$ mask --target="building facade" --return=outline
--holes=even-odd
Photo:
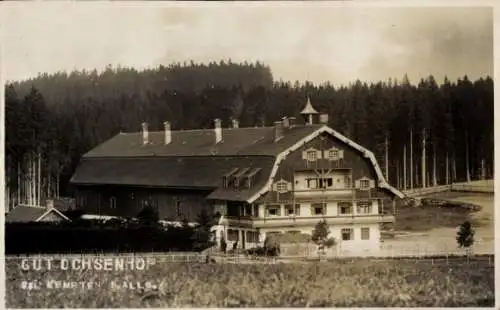
[[[392,212],[395,200],[404,196],[386,182],[373,153],[327,126],[328,118],[314,109],[308,99],[302,114],[306,124],[296,124],[294,118],[285,118],[270,127],[240,128],[234,119],[231,128],[222,128],[220,120],[215,120],[214,129],[172,131],[167,121],[163,131],[149,132],[146,123],[140,133],[120,134],[85,154],[71,181],[75,187],[77,205],[89,214],[134,217],[146,204],[157,208],[161,219],[171,222],[183,220],[194,221],[202,209],[221,214],[219,224],[214,228],[218,242],[223,237],[231,244],[238,241],[237,247],[248,248],[261,244],[269,233],[298,232],[310,234],[319,221],[326,220],[331,233],[342,249],[369,251],[378,249],[380,240],[380,224],[395,221]]]

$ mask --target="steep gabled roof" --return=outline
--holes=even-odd
[[[404,198],[405,196],[402,192],[393,187],[387,182],[377,161],[374,154],[372,152],[351,140],[326,125],[318,129],[310,135],[304,137],[304,138],[277,155],[277,158],[275,164],[272,169],[270,177],[264,187],[258,192],[247,200],[247,202],[251,203],[257,200],[262,195],[263,195],[270,190],[280,163],[284,160],[289,153],[296,150],[304,144],[312,140],[323,133],[328,133],[361,153],[364,157],[369,159],[375,170],[378,181],[378,186],[386,189],[394,195],[400,198]]]

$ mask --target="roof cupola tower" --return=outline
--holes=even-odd
[[[306,105],[302,111],[300,113],[304,118],[306,122],[306,124],[311,125],[313,124],[313,115],[319,114],[318,111],[316,111],[312,105],[309,97],[307,97],[307,100]]]

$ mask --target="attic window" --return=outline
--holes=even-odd
[[[328,157],[330,160],[334,160],[339,159],[339,150],[335,149],[330,149],[328,152]]]
[[[288,182],[282,180],[276,183],[276,191],[279,193],[285,193],[289,191],[289,186]]]
[[[230,182],[231,176],[237,172],[238,170],[238,168],[233,168],[227,173],[223,176],[223,187],[226,188],[230,187]]]
[[[257,174],[261,169],[262,168],[253,168],[253,170],[249,171],[245,176],[245,187],[247,188],[251,188],[253,187],[255,182],[255,178]]]
[[[316,161],[317,159],[317,152],[314,150],[310,150],[306,152],[306,157],[308,161]]]
[[[234,188],[238,188],[240,187],[241,179],[250,169],[251,168],[243,168],[233,175],[232,178],[233,178],[231,184]]]
[[[239,186],[239,179],[235,177],[233,177],[231,184],[233,188],[238,188]]]
[[[366,179],[361,179],[360,182],[360,189],[365,190],[370,188],[370,180]]]

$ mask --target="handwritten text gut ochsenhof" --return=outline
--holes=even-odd
[[[20,268],[25,271],[33,270],[36,271],[64,270],[71,271],[124,271],[147,270],[157,262],[154,258],[137,258],[135,257],[121,258],[54,258],[28,258],[22,259]]]

